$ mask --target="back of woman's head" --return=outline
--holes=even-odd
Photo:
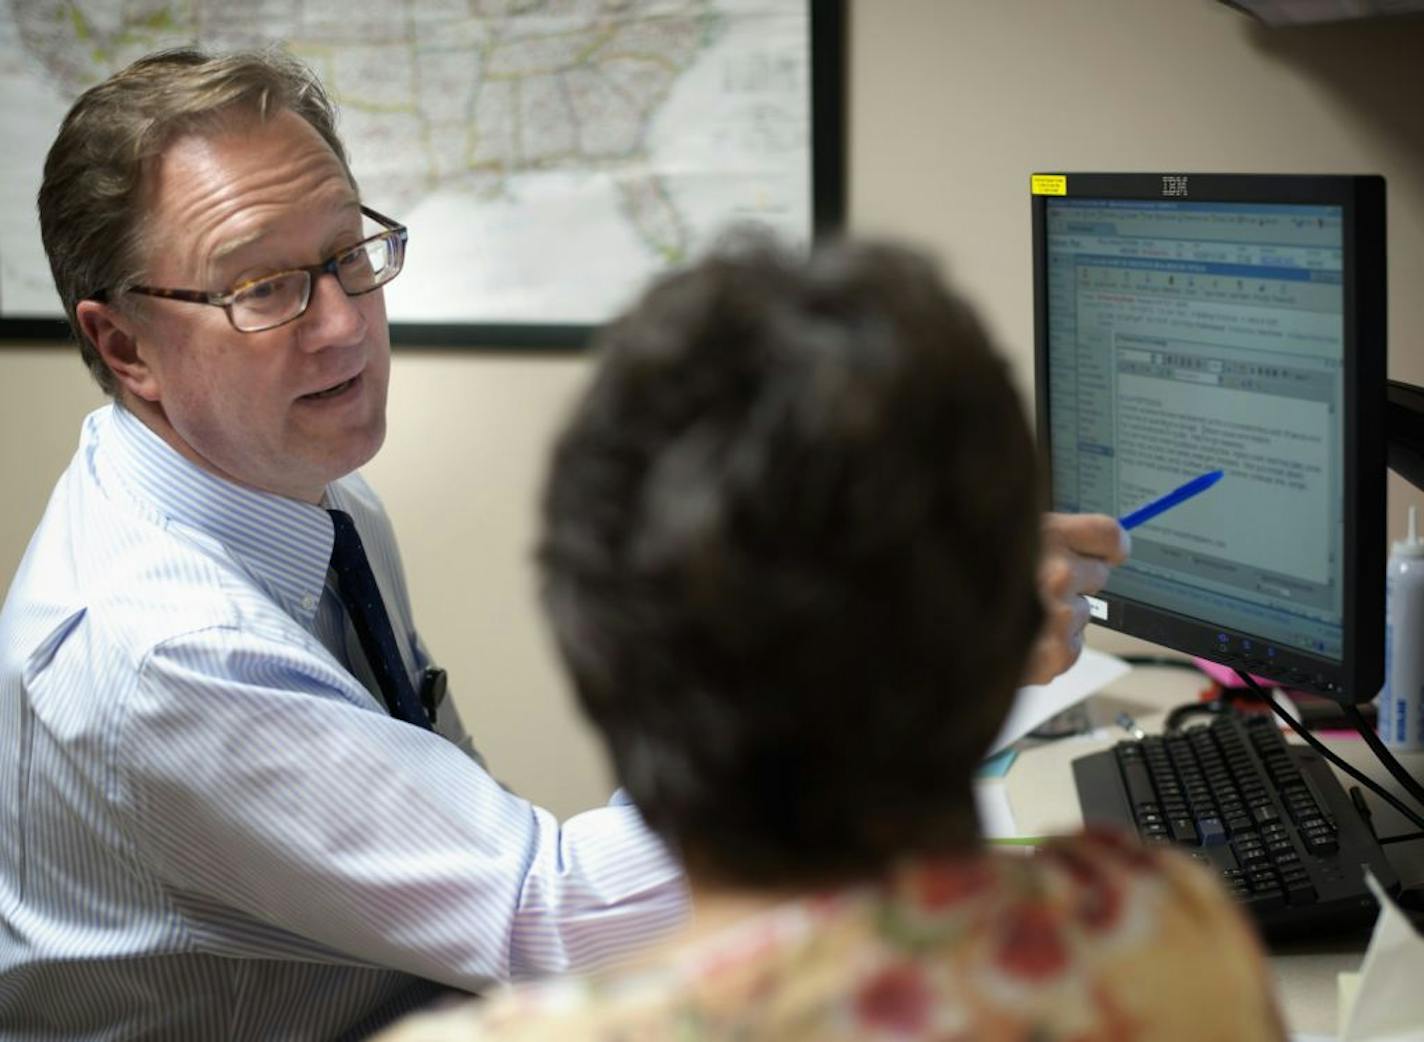
[[[582,704],[607,741],[620,779],[651,825],[672,840],[697,874],[749,885],[805,884],[873,875],[900,856],[962,847],[975,833],[969,778],[1005,711],[1041,617],[1034,584],[1039,512],[1034,447],[1006,368],[967,305],[943,286],[930,263],[906,249],[878,244],[827,245],[800,259],[761,239],[743,239],[688,270],[663,279],[598,338],[598,371],[557,445],[546,492],[541,557],[546,605]]]

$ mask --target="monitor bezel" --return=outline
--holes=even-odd
[[[1320,694],[1345,704],[1365,703],[1377,696],[1384,677],[1385,513],[1386,257],[1384,178],[1375,175],[1205,174],[1173,173],[1036,173],[1031,179],[1035,348],[1036,420],[1045,476],[1051,482],[1051,431],[1048,380],[1047,205],[1051,199],[1070,198],[1158,201],[1273,203],[1340,206],[1343,220],[1345,522],[1343,591],[1344,637],[1339,661],[1263,641],[1260,637],[1117,595],[1102,597],[1095,623],[1160,645],[1269,678],[1288,688]]]

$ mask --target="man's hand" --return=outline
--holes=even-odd
[[[1082,650],[1084,628],[1089,620],[1089,608],[1083,595],[1097,592],[1106,584],[1111,566],[1123,563],[1130,552],[1130,538],[1114,519],[1105,515],[1048,513],[1044,516],[1042,556],[1038,572],[1039,589],[1045,612],[1044,625],[1031,650],[1023,684],[1044,684],[1073,665]]]

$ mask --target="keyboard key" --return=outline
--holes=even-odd
[[[1256,822],[1263,825],[1279,821],[1279,814],[1272,803],[1267,801],[1253,806],[1251,813]]]
[[[1270,854],[1258,843],[1244,843],[1234,842],[1230,845],[1239,862],[1252,868],[1258,863],[1265,863],[1269,864],[1272,860]]]
[[[1322,856],[1338,853],[1339,847],[1335,832],[1326,834],[1313,836],[1307,835],[1303,837],[1307,849],[1310,853]]]
[[[1316,903],[1318,893],[1307,877],[1286,881],[1285,892],[1287,903],[1294,906]]]
[[[1243,898],[1256,914],[1281,908],[1287,904],[1284,892],[1279,889],[1272,890],[1252,891]]]
[[[1274,866],[1268,862],[1244,866],[1246,882],[1253,891],[1276,889],[1280,886],[1281,878],[1276,872]]]
[[[1157,805],[1157,797],[1146,768],[1140,761],[1128,760],[1122,764],[1123,774],[1127,784],[1129,800],[1135,808],[1145,804]]]
[[[1213,846],[1225,844],[1227,840],[1227,835],[1224,825],[1218,818],[1209,817],[1197,820],[1197,829],[1203,846]]]
[[[1200,837],[1193,819],[1182,816],[1169,818],[1169,826],[1173,839],[1180,843],[1195,846],[1200,842]]]

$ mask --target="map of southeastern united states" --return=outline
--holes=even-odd
[[[407,258],[411,273],[386,295],[395,323],[455,324],[461,337],[495,336],[495,327],[603,322],[646,280],[715,243],[731,224],[754,223],[799,244],[812,236],[811,68],[813,0],[133,0],[3,0],[0,17],[0,95],[28,103],[0,106],[0,181],[9,189],[0,199],[0,315],[54,318],[62,312],[40,239],[34,199],[54,129],[79,93],[142,56],[166,48],[195,45],[211,52],[283,48],[312,66],[339,107],[339,127],[366,200],[407,223],[418,246]]]
[[[511,191],[510,178],[536,170],[598,170],[614,175],[619,209],[647,248],[662,261],[679,261],[689,248],[689,233],[672,194],[648,163],[647,130],[677,81],[716,38],[722,20],[710,0],[545,0],[538,2],[356,4],[268,0],[257,5],[206,3],[72,3],[61,0],[11,0],[12,13],[24,47],[71,97],[145,53],[188,44],[219,51],[258,48],[277,42],[314,67],[341,110],[341,129],[366,189],[407,202],[439,190],[462,190],[487,198]]]

